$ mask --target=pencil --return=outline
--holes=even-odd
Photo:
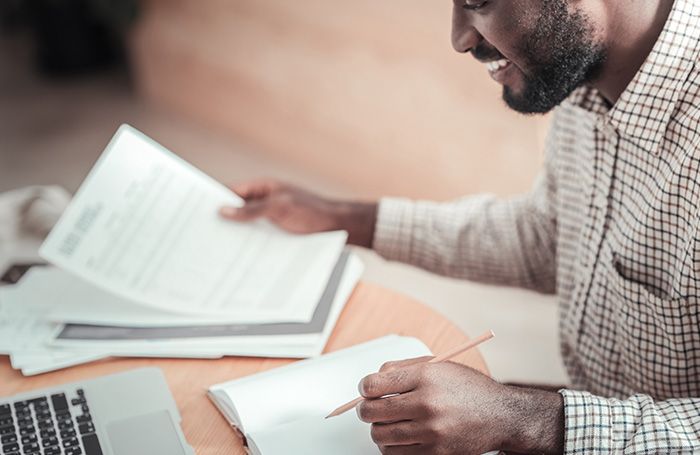
[[[446,361],[451,359],[458,355],[463,353],[489,340],[495,336],[494,331],[490,330],[480,336],[470,341],[456,347],[442,354],[431,359],[428,363],[436,363]],[[326,416],[326,419],[340,415],[354,408],[365,399],[363,397],[359,397],[339,407]]]

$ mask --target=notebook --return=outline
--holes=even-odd
[[[264,455],[326,455],[332,453],[338,455],[363,455],[380,453],[370,436],[370,427],[358,419],[355,412],[348,412],[336,418],[324,419],[327,414],[341,404],[358,396],[358,383],[365,376],[377,371],[385,361],[419,357],[432,354],[427,346],[416,338],[391,335],[313,359],[305,360],[283,367],[211,387],[208,395],[230,424],[243,435],[250,453]]]

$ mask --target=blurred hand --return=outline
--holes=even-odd
[[[223,207],[220,211],[222,217],[235,221],[242,222],[265,218],[285,230],[293,233],[304,234],[336,230],[346,230],[349,234],[349,243],[367,247],[371,247],[376,217],[376,204],[336,201],[324,198],[297,187],[274,180],[265,179],[235,185],[230,188],[245,200],[245,205],[239,208],[233,207]]]
[[[378,373],[365,377],[359,385],[360,393],[367,399],[356,408],[361,420],[372,424],[371,436],[383,454],[480,454],[494,450],[504,450],[521,453],[560,453],[563,449],[563,400],[559,394],[505,386],[475,370],[453,362],[427,363],[428,358],[386,363]]]

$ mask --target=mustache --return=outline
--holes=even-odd
[[[486,62],[493,61],[505,58],[496,48],[481,43],[472,49],[471,53],[475,59],[483,63]]]

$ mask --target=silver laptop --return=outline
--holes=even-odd
[[[35,391],[0,399],[0,454],[18,455],[194,455],[194,451],[188,446],[180,427],[180,416],[162,372],[156,368],[145,368]]]

